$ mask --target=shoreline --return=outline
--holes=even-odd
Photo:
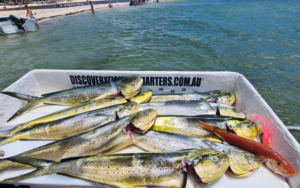
[[[55,17],[71,15],[83,12],[91,9],[90,5],[86,5],[84,6],[77,6],[65,8],[59,8],[39,9],[31,9],[37,21],[39,21],[50,18],[55,18]],[[0,13],[0,16],[5,16],[14,15],[18,16],[25,17],[26,13],[26,10],[9,10],[5,11],[1,11]],[[94,6],[94,10],[108,8],[108,4],[97,4],[95,5]],[[128,5],[128,2],[124,3],[113,3],[111,4],[115,7],[114,8],[118,6]]]

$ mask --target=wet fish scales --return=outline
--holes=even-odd
[[[149,102],[158,102],[175,101],[182,100],[186,101],[193,100],[204,100],[221,104],[231,105],[234,103],[235,99],[234,93],[233,95],[232,93],[225,91],[220,91],[216,90],[214,91],[202,92],[187,94],[173,94],[157,95],[153,95],[150,100]]]
[[[235,147],[204,139],[186,136],[177,134],[173,134],[164,132],[158,132],[151,130],[143,134],[138,134],[134,133],[133,138],[134,145],[148,152],[168,152],[181,150],[192,149],[203,149],[214,150],[226,153],[230,158],[230,167],[233,172],[237,176],[246,174],[251,175],[251,173],[248,173],[256,169],[262,165],[262,163],[259,158],[249,152]]]
[[[199,126],[198,120],[209,123],[213,126],[225,131],[229,129],[233,130],[237,135],[250,139],[252,139],[256,136],[258,131],[258,127],[252,122],[244,119],[225,116],[209,115],[203,115],[199,116],[192,116],[194,117],[186,116],[158,116],[155,123],[151,129],[153,130],[173,133],[180,134],[193,137],[203,138],[215,141],[221,141],[221,139],[217,137],[214,133],[208,130],[203,127]]]
[[[229,159],[227,155],[221,152],[210,150],[188,150],[184,151],[159,153],[144,153],[126,154],[104,155],[64,161],[60,163],[56,163],[37,159],[15,157],[11,160],[38,167],[35,171],[19,176],[2,181],[2,183],[9,183],[53,173],[57,173],[79,178],[102,184],[119,187],[131,187],[145,185],[155,186],[180,187],[181,181],[180,171],[182,170],[192,174],[205,183],[209,183],[220,177],[227,169],[229,165]],[[209,173],[205,171],[209,169]]]
[[[65,118],[50,122],[35,125],[35,127],[30,129],[24,130],[14,134],[10,137],[0,141],[0,146],[18,140],[59,140],[74,136],[98,127],[107,123],[115,120],[117,115],[120,118],[124,117],[124,116],[136,113],[138,109],[138,104],[134,102],[130,102],[125,104],[117,105],[112,106],[96,110],[83,113],[73,116]]]
[[[117,98],[113,98],[101,99],[87,103],[76,106],[71,107],[58,111],[52,113],[41,117],[30,121],[25,123],[22,123],[13,128],[10,132],[6,132],[6,134],[2,134],[2,136],[6,136],[11,133],[16,133],[22,130],[31,128],[38,124],[43,123],[54,121],[60,119],[89,111],[98,109],[118,104],[122,104],[128,102],[122,97],[115,97]]]
[[[133,76],[134,77],[121,78],[98,85],[88,86],[59,91],[42,95],[40,98],[12,92],[3,91],[1,93],[17,98],[28,101],[28,103],[19,110],[11,117],[7,120],[9,121],[17,117],[30,109],[35,106],[42,103],[47,104],[65,105],[70,106],[74,106],[89,102],[93,100],[97,100],[105,98],[112,95],[115,95],[121,92],[126,98],[130,98],[136,95],[139,91],[141,87],[143,82],[142,78]]]
[[[152,126],[157,115],[156,111],[148,109],[123,118],[122,118],[86,132],[69,138],[51,143],[28,151],[15,156],[20,157],[33,158],[54,161],[58,162],[63,159],[73,157],[92,155],[95,155],[104,152],[114,152],[124,148],[132,143],[128,133],[127,134],[126,126],[132,122],[133,126],[141,132],[148,130]],[[0,161],[0,169],[4,169],[9,167],[2,161],[9,160],[9,158]],[[24,167],[21,163],[19,167]]]

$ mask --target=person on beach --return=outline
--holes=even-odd
[[[28,5],[25,5],[26,10],[27,8],[26,19],[28,17],[33,20],[38,28],[39,30],[40,28],[36,21],[35,17],[33,17],[33,13],[32,13],[31,9],[29,9]]]
[[[113,8],[113,6],[110,2],[109,4],[109,8]]]
[[[93,3],[91,1],[89,2],[91,6],[91,10],[94,16],[94,14]]]

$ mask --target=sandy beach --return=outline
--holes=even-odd
[[[77,13],[89,10],[92,8],[88,5],[86,6],[77,6],[65,8],[56,8],[50,9],[52,8],[46,9],[32,9],[33,14],[34,14],[36,19],[39,20],[41,20],[47,18],[51,18],[59,16],[63,16]],[[22,17],[25,17],[26,13],[26,10],[9,10],[5,11],[0,11],[0,16],[18,15]],[[94,4],[94,8],[95,10],[100,9],[108,8],[108,4]],[[126,3],[112,3],[114,7],[126,5],[128,5],[127,1]],[[83,1],[77,1],[75,0],[74,2],[78,3]],[[12,7],[15,8],[16,6]]]

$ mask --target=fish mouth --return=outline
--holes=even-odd
[[[134,81],[130,82],[132,83],[124,86],[126,87],[121,88],[121,92],[123,96],[125,96],[126,99],[129,99],[135,96],[141,89],[143,83],[143,79],[139,77],[137,77]]]
[[[238,174],[234,173],[232,169],[231,168],[230,166],[227,171],[227,174],[231,176],[238,177],[247,177],[251,175],[259,169],[257,168],[253,169],[243,174]]]
[[[132,133],[133,132],[140,133],[144,133],[147,131],[154,125],[156,117],[157,117],[157,111],[155,110],[149,109],[140,112],[136,115],[134,119],[130,119],[132,120],[127,124],[125,126],[125,130],[128,134],[133,144]]]
[[[203,182],[201,178],[196,172],[193,166],[193,170],[192,174],[194,178],[200,185],[205,186],[209,184],[204,182]]]
[[[147,130],[152,127],[152,125],[155,123],[152,120],[156,118],[158,113],[156,110],[148,109],[141,111],[130,121],[134,126],[143,130]]]
[[[184,158],[182,162],[183,166],[183,169],[184,173],[191,174],[192,174],[194,178],[200,185],[204,186],[208,184],[208,183],[203,182],[201,178],[196,172],[195,167],[190,163],[186,163],[185,158]]]
[[[125,100],[128,102],[134,101],[135,102],[134,100],[131,100],[131,98],[135,97],[139,92],[141,89],[141,87],[137,89],[134,93],[133,97],[126,97],[127,95],[126,93],[126,96],[124,92],[124,95],[122,91],[121,93],[124,97],[125,96]]]
[[[216,111],[216,115],[229,116],[237,118],[240,118],[244,119],[246,118],[246,114],[235,108],[230,106],[226,107],[228,106],[218,106]]]
[[[150,126],[148,126],[150,127],[144,130],[141,129],[137,127],[133,124],[130,122],[125,126],[125,130],[128,134],[132,143],[133,144],[134,144],[133,140],[132,133],[135,132],[139,134],[145,133],[147,131],[151,128],[154,123],[156,118],[155,118],[151,120],[150,123],[147,123],[152,125]]]
[[[271,159],[267,158],[265,162],[266,166],[272,171],[278,175],[286,179],[291,177],[297,174],[297,173],[293,167],[284,159],[281,159],[281,167],[280,165],[278,168],[277,163],[279,162],[274,159]],[[288,166],[284,167],[282,164],[284,163]]]
[[[203,185],[206,185],[216,180],[222,176],[227,170],[230,164],[228,155],[223,153],[224,154],[219,153],[221,154],[205,154],[199,157],[188,163],[186,163],[185,158],[184,158],[182,162],[183,166],[183,170],[188,173],[191,173],[194,177],[197,182]]]

